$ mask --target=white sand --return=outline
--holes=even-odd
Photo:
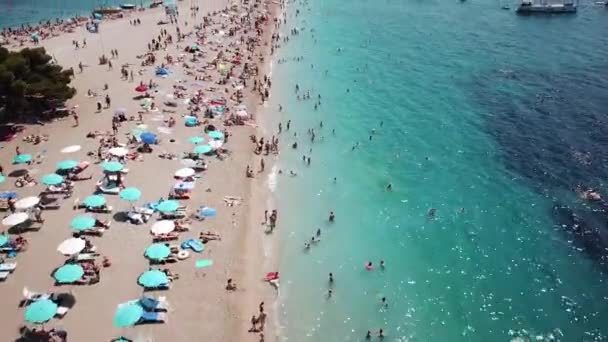
[[[142,288],[136,284],[137,276],[148,268],[148,262],[143,256],[143,251],[152,241],[149,229],[156,216],[147,224],[139,226],[115,222],[102,238],[91,238],[101,254],[110,258],[113,266],[102,270],[100,283],[90,286],[70,286],[54,287],[51,272],[66,260],[56,250],[58,244],[70,236],[69,221],[83,210],[73,211],[71,205],[74,198],[83,198],[93,193],[95,181],[101,177],[101,168],[93,163],[85,173],[93,173],[93,180],[77,182],[74,196],[64,202],[60,211],[44,211],[45,224],[40,231],[24,234],[29,241],[29,249],[17,256],[18,268],[2,285],[0,341],[9,341],[18,337],[18,327],[24,324],[23,309],[18,307],[24,285],[34,291],[72,291],[78,302],[63,319],[53,319],[44,326],[67,329],[69,341],[108,341],[123,334],[128,337],[159,341],[257,341],[259,336],[247,332],[251,315],[257,312],[257,304],[264,299],[270,322],[273,318],[272,304],[277,294],[259,279],[267,272],[274,270],[275,261],[264,253],[263,246],[273,244],[273,237],[265,234],[259,224],[266,201],[265,176],[259,174],[253,182],[244,177],[245,164],[253,164],[257,168],[259,159],[252,160],[250,134],[255,134],[255,129],[248,126],[230,127],[232,135],[226,147],[233,152],[224,162],[209,157],[210,166],[199,181],[193,197],[183,202],[192,208],[204,204],[218,209],[218,217],[194,224],[190,233],[181,233],[180,240],[190,237],[196,238],[202,229],[217,231],[222,235],[222,241],[210,241],[203,253],[167,267],[181,276],[168,291],[150,293],[167,297],[171,307],[168,323],[121,329],[113,328],[112,319],[118,304],[142,295]],[[168,92],[176,80],[183,77],[180,66],[170,66],[175,73],[165,79],[153,76],[154,67],[146,67],[144,77],[135,76],[135,82],[120,81],[120,64],[134,63],[138,71],[140,61],[134,57],[147,51],[147,43],[163,28],[175,37],[175,25],[156,26],[156,21],[165,18],[163,8],[130,15],[141,19],[142,26],[130,26],[128,18],[101,23],[101,34],[91,34],[80,28],[77,32],[46,40],[41,43],[64,67],[73,66],[77,76],[72,83],[79,92],[67,105],[79,105],[80,127],[72,128],[72,118],[42,126],[31,126],[14,141],[3,145],[0,156],[7,173],[20,167],[8,165],[14,154],[14,147],[19,145],[22,152],[36,154],[46,151],[44,163],[30,167],[36,178],[54,171],[55,163],[63,159],[92,160],[85,153],[96,150],[98,140],[85,138],[86,131],[111,130],[111,116],[115,108],[126,107],[131,115],[136,115],[138,101],[131,100],[138,82],[152,79]],[[191,136],[202,135],[201,128],[186,128],[179,115],[187,112],[181,104],[175,115],[177,122],[170,135],[158,134],[164,141],[142,162],[132,161],[127,164],[131,171],[126,178],[126,185],[141,188],[145,202],[165,197],[174,181],[172,174],[181,167],[178,160],[169,161],[158,158],[158,152],[165,150],[179,155],[193,147],[186,139]],[[87,88],[102,94],[103,83],[108,83],[112,106],[99,114],[95,113],[96,101],[104,98],[86,98]],[[188,1],[180,4],[180,24],[183,33],[193,30]],[[49,133],[50,141],[36,146],[20,141],[24,134]],[[110,49],[118,49],[120,58],[112,60],[114,70],[96,64],[103,50],[108,57]],[[211,0],[205,2],[196,22],[201,20],[203,12],[218,10],[226,6],[226,0]],[[245,198],[242,205],[230,208],[225,206],[222,199],[226,194]],[[163,123],[154,120],[157,114],[144,114],[144,121],[152,132]],[[107,195],[108,203],[120,211],[129,205],[115,196]],[[40,185],[18,190],[20,197],[38,194],[44,187]],[[234,294],[223,290],[227,278],[234,278],[240,288]],[[215,265],[201,270],[194,269],[196,259],[213,259]],[[83,145],[83,150],[73,154],[60,154],[61,148],[74,144]],[[136,126],[135,122],[126,122],[119,130],[120,141]],[[87,48],[75,50],[70,41],[87,39]],[[9,178],[0,188],[4,190],[13,189],[13,178]],[[273,326],[268,326],[265,340],[272,341]],[[78,73],[78,62],[88,65],[82,74]],[[175,42],[166,53],[178,54]],[[161,62],[165,52],[157,52],[157,66]],[[255,102],[249,101],[249,110],[255,113]],[[273,28],[272,20],[264,29],[269,32]],[[180,45],[193,42],[195,38],[187,38]],[[158,98],[154,101],[163,109],[162,100]],[[169,138],[177,139],[175,143],[168,143]],[[207,54],[209,60],[216,52]],[[263,79],[262,70],[257,78]]]

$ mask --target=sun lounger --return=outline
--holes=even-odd
[[[69,259],[77,262],[87,262],[97,260],[95,259],[101,255],[98,253],[81,253]]]
[[[96,236],[101,237],[106,230],[105,228],[96,227],[96,228],[86,230],[75,232],[73,233],[73,237],[79,237],[83,235]]]
[[[108,206],[104,207],[85,207],[86,211],[97,213],[112,213],[113,209],[113,207],[111,206]]]
[[[67,313],[70,310],[68,309],[70,308],[66,307],[59,306],[56,311],[56,312],[55,316],[59,318],[63,318]]]
[[[148,312],[144,311],[138,323],[142,324],[145,323],[165,323],[167,319],[167,315],[165,313],[155,312]]]
[[[145,311],[151,311],[149,312],[160,311],[167,311],[169,307],[167,302],[166,297],[162,296],[156,298],[149,296],[141,296],[138,300],[134,301],[143,307]]]
[[[178,240],[179,237],[178,234],[165,234],[167,235],[162,235],[154,236],[153,238],[153,242],[155,243],[160,242],[164,242]]]
[[[187,211],[187,209],[183,208],[185,209],[179,209],[173,212],[164,213],[162,212],[161,211],[160,216],[161,220],[174,219],[178,219],[186,217]]]
[[[15,270],[17,266],[17,264],[16,262],[12,262],[8,263],[5,262],[5,263],[0,264],[0,272],[11,272]]]
[[[10,274],[10,272],[0,272],[0,281],[5,281],[8,277]]]

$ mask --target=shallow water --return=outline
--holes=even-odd
[[[363,1],[314,0],[289,5],[288,27],[301,29],[274,57],[272,112],[282,103],[283,130],[287,119],[292,120],[290,131],[281,133],[281,152],[277,190],[282,244],[281,293],[283,336],[290,341],[360,341],[368,330],[385,329],[389,341],[425,340],[476,341],[527,339],[577,341],[605,340],[606,300],[603,233],[606,217],[601,204],[591,206],[580,201],[574,190],[578,184],[604,190],[606,138],[606,67],[608,11],[584,2],[576,16],[522,17],[501,9],[497,2]],[[303,246],[320,227],[322,241],[305,252]],[[297,82],[301,93],[310,90],[312,100],[298,101],[294,90]],[[334,272],[333,296],[328,298],[328,272]],[[336,211],[336,223],[327,223],[329,211]],[[373,272],[363,269],[367,260],[377,265]],[[302,163],[302,155],[311,156],[311,166]],[[315,128],[315,143],[310,142],[309,128]],[[322,103],[317,111],[313,107],[319,93]],[[379,304],[384,295],[388,300],[388,310]],[[386,260],[386,270],[377,267],[380,260]],[[437,209],[434,218],[426,215],[431,208]],[[392,182],[392,193],[383,189]],[[299,174],[289,178],[289,169]],[[298,149],[289,147],[297,140]]]

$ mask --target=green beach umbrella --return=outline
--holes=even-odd
[[[167,258],[170,254],[171,253],[170,248],[166,245],[162,243],[154,243],[147,248],[144,255],[148,258],[154,260],[161,260]]]
[[[204,138],[199,136],[195,136],[188,139],[189,142],[194,144],[198,144],[204,142]]]
[[[56,164],[56,168],[60,170],[69,170],[75,168],[78,164],[78,162],[74,160],[64,160]]]
[[[48,174],[42,177],[42,183],[46,185],[57,185],[63,183],[64,180],[63,177],[57,174]]]
[[[14,163],[17,164],[21,164],[29,162],[33,159],[31,154],[18,154],[13,160]]]
[[[148,270],[140,275],[138,279],[138,283],[142,286],[147,287],[157,287],[161,285],[167,284],[169,281],[165,273],[159,270]]]
[[[207,133],[208,136],[213,139],[222,139],[224,138],[224,134],[222,132],[218,131],[211,131]]]
[[[180,205],[178,201],[172,200],[166,200],[159,203],[156,209],[159,211],[164,212],[173,212],[177,210],[177,209]]]
[[[118,306],[114,316],[113,321],[114,326],[121,328],[131,326],[138,322],[142,315],[144,311],[140,305],[134,304],[123,304]]]
[[[80,231],[90,229],[95,226],[95,220],[93,217],[86,215],[82,215],[75,217],[71,222],[71,226],[73,230]]]
[[[43,323],[49,320],[54,317],[57,311],[58,305],[52,301],[48,299],[40,299],[30,304],[26,309],[24,315],[26,321],[33,323]]]
[[[133,187],[129,187],[124,189],[119,192],[119,197],[124,200],[133,202],[139,200],[141,196],[141,191],[138,189]]]
[[[123,169],[124,165],[120,163],[115,161],[110,161],[112,162],[105,162],[101,164],[102,167],[105,171],[110,172],[117,172]]]
[[[199,145],[194,148],[193,152],[199,154],[205,154],[210,152],[214,149],[209,145]]]
[[[106,202],[105,198],[103,196],[99,195],[93,195],[86,197],[84,201],[83,202],[85,206],[90,207],[99,207],[103,206]]]
[[[84,274],[84,270],[81,265],[75,264],[66,264],[59,268],[55,271],[53,276],[58,283],[71,283],[79,279],[81,279]]]
[[[0,175],[0,184],[5,182],[6,178],[4,175]]]
[[[7,244],[9,241],[10,240],[8,235],[4,234],[3,234],[1,235],[0,236],[0,247],[1,247]]]

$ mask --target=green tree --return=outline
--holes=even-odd
[[[11,120],[34,115],[42,117],[43,112],[61,106],[76,93],[75,88],[68,86],[74,73],[72,69],[64,70],[61,66],[51,63],[52,58],[48,55],[43,47],[33,48],[26,48],[16,52],[0,47],[0,107],[2,111],[0,120]]]

